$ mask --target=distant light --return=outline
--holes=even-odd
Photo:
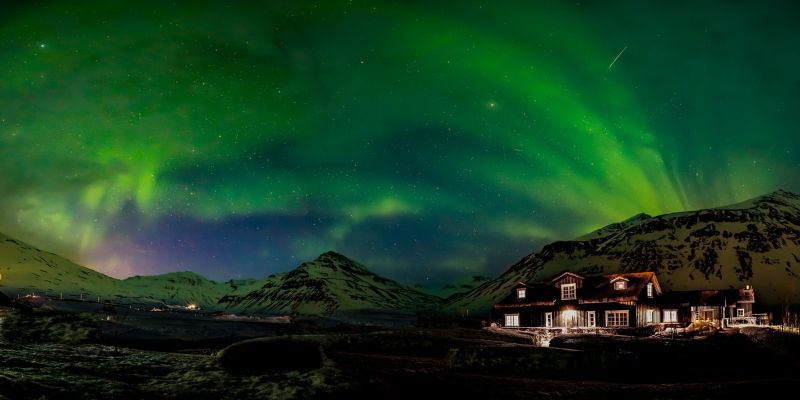
[[[43,49],[46,48],[46,44],[45,43],[41,43],[40,42],[39,47]]]

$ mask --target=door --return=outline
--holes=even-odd
[[[545,313],[545,327],[547,327],[549,328],[553,326],[553,314],[552,312],[549,312]]]
[[[596,312],[594,311],[588,311],[587,314],[587,326],[590,327],[596,327]]]

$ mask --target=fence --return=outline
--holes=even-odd
[[[791,312],[785,312],[783,315],[783,328],[787,329],[787,330],[796,332],[800,333],[800,314]]]

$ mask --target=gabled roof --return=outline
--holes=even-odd
[[[530,288],[526,293],[525,299],[516,299],[516,289],[507,297],[494,306],[498,308],[552,305],[561,300],[561,292],[552,284],[565,275],[575,276],[583,280],[583,287],[577,290],[578,303],[596,303],[634,301],[639,299],[649,282],[653,282],[655,291],[659,296],[662,292],[659,282],[653,272],[644,272],[606,275],[582,276],[569,272],[565,272],[548,281],[532,283],[519,282],[514,289],[523,287]],[[614,289],[612,281],[623,279],[628,283],[625,289],[619,290]]]
[[[516,285],[512,293],[495,305],[495,307],[514,307],[537,306],[553,305],[560,296],[560,291],[550,284],[542,283],[524,283],[520,282],[521,284]],[[527,288],[525,299],[517,299],[516,289],[523,288]]]
[[[566,271],[549,280],[549,283],[553,283],[561,279],[562,277],[567,276],[572,276],[579,279],[584,279],[586,278],[582,276],[575,273],[570,272]]]
[[[749,285],[746,286],[748,287],[739,289],[739,298],[738,302],[743,303],[754,303],[755,301],[754,293],[754,289]]]
[[[639,272],[635,273],[616,274],[601,276],[593,276],[584,281],[584,287],[582,292],[578,296],[580,302],[586,303],[634,301],[638,299],[646,288],[648,282],[653,282],[656,294],[661,294],[661,289],[654,272]],[[628,283],[625,289],[618,290],[614,288],[613,281],[624,280]]]

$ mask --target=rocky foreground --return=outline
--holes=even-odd
[[[800,336],[761,329],[674,340],[659,338],[626,338],[590,335],[566,337],[553,341],[564,348],[538,348],[517,337],[502,335],[487,329],[409,329],[385,331],[328,333],[252,339],[221,349],[198,349],[175,353],[122,348],[91,343],[63,344],[10,340],[7,329],[17,323],[2,326],[5,339],[0,342],[0,399],[193,399],[428,398],[484,398],[594,399],[599,398],[726,399],[752,395],[774,396],[800,383],[794,372],[799,366],[795,356],[800,348]]]

